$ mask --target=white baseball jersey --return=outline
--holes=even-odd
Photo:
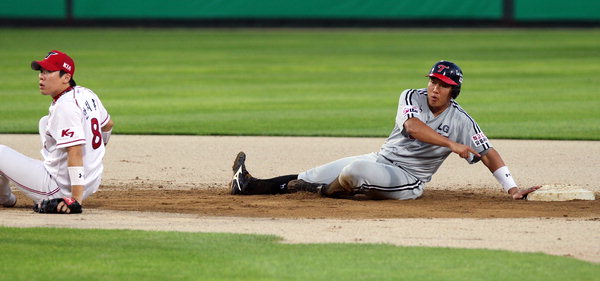
[[[45,126],[40,126],[43,147],[41,151],[44,158],[44,165],[49,174],[54,178],[60,187],[71,189],[70,180],[67,167],[67,153],[65,148],[76,145],[83,145],[83,158],[85,177],[85,194],[89,195],[96,191],[100,183],[100,179],[103,169],[102,161],[105,151],[101,133],[101,128],[109,122],[110,117],[97,95],[87,88],[77,86],[64,93],[51,104]]]
[[[473,118],[453,100],[448,108],[439,115],[435,117],[428,107],[427,98],[427,89],[410,89],[403,92],[400,97],[395,127],[386,141],[381,148],[379,154],[424,182],[430,182],[432,175],[436,172],[443,162],[452,151],[448,148],[419,141],[407,134],[403,126],[404,122],[410,118],[417,118],[441,135],[455,142],[470,146],[481,155],[485,154],[492,146],[488,139]],[[481,160],[472,155],[466,160],[472,164]]]

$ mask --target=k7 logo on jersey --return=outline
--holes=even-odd
[[[480,146],[484,144],[488,143],[488,139],[485,135],[484,133],[480,133],[473,135],[471,138],[475,146]]]
[[[74,132],[69,129],[63,129],[62,132],[61,137],[68,137],[72,138],[74,136]]]

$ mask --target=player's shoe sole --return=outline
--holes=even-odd
[[[239,152],[235,159],[232,167],[233,173],[233,178],[231,182],[231,194],[236,195],[240,194],[244,194],[250,178],[248,173],[245,167],[245,162],[246,156],[244,152]]]
[[[246,156],[244,152],[243,151],[238,153],[233,163],[232,170],[234,173],[234,174],[238,171],[240,167],[244,167],[245,165]]]

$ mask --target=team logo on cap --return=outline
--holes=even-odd
[[[70,65],[65,62],[63,64],[63,68],[68,69],[66,70],[71,71],[72,68],[71,65]]]
[[[51,56],[54,55],[58,55],[58,53],[56,52],[51,52],[53,51],[49,52],[47,56],[44,58],[47,59]]]

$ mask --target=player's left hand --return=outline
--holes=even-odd
[[[533,187],[528,188],[524,190],[522,190],[518,189],[518,191],[512,194],[511,194],[513,199],[516,200],[524,200],[526,199],[528,194],[537,190],[542,187],[540,186],[535,186]]]

